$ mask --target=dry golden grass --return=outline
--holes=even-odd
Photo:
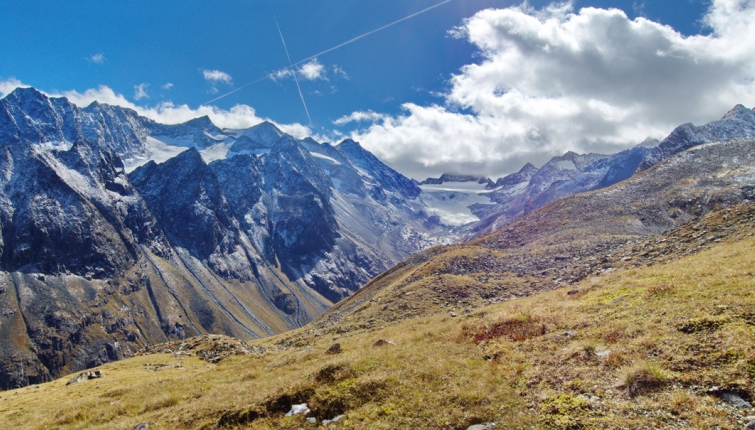
[[[144,420],[153,428],[217,428],[220,420],[235,426],[266,429],[316,428],[301,416],[284,417],[292,403],[306,402],[320,421],[346,412],[347,417],[339,423],[338,428],[418,428],[461,429],[477,423],[505,420],[514,428],[527,428],[535,421],[526,414],[521,400],[507,384],[502,374],[493,372],[471,343],[456,341],[457,321],[438,316],[384,329],[342,336],[338,341],[345,352],[328,356],[323,352],[333,343],[333,339],[316,339],[311,348],[274,353],[256,357],[232,357],[212,366],[194,357],[180,359],[168,354],[159,354],[133,358],[102,366],[103,378],[65,386],[67,378],[39,386],[4,392],[0,396],[0,428],[63,428],[130,429]],[[373,348],[372,344],[379,338],[391,339],[396,344]],[[250,415],[260,417],[249,422]]]
[[[748,397],[755,392],[755,237],[748,237],[736,242],[723,242],[696,255],[651,267],[621,270],[568,287],[581,293],[568,295],[567,288],[486,307],[456,318],[443,314],[394,323],[380,321],[361,329],[353,322],[386,306],[377,302],[341,322],[338,338],[307,327],[259,342],[274,351],[263,356],[232,357],[213,366],[194,357],[179,358],[163,354],[137,357],[100,367],[106,377],[65,387],[66,378],[34,387],[0,393],[0,428],[66,428],[129,429],[146,420],[153,429],[238,427],[267,429],[316,428],[302,417],[283,416],[292,403],[306,402],[319,420],[346,414],[333,428],[434,428],[463,429],[474,423],[494,421],[502,428],[618,428],[741,428],[747,411],[734,409],[707,392],[713,385]],[[405,299],[435,290],[418,279]],[[300,346],[275,351],[280,341],[297,338]],[[343,354],[326,355],[324,351],[335,342],[341,343]],[[370,346],[381,337],[396,343],[376,348]]]
[[[714,386],[750,397],[755,391],[755,321],[752,317],[755,306],[755,239],[748,238],[739,242],[725,243],[696,255],[653,267],[621,271],[583,282],[579,287],[583,292],[576,300],[561,290],[514,301],[498,306],[477,324],[484,326],[500,319],[518,315],[531,315],[546,322],[548,334],[517,343],[504,336],[481,343],[484,353],[498,363],[498,369],[509,378],[510,384],[526,396],[531,406],[539,412],[540,424],[546,428],[742,428],[744,415],[753,415],[746,410],[732,408],[707,392]]]

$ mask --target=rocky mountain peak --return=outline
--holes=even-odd
[[[18,87],[11,92],[6,98],[10,101],[16,101],[20,103],[25,103],[31,101],[47,101],[48,97],[44,94],[36,89],[32,87]]]
[[[265,121],[248,129],[243,132],[243,135],[248,137],[257,143],[269,148],[278,140],[285,135],[279,128],[272,123],[267,121]]]
[[[746,108],[743,104],[738,104],[723,116],[722,120],[734,119],[738,119],[751,120],[755,116],[755,112],[753,110]]]
[[[636,145],[635,148],[637,147],[652,148],[656,147],[660,142],[659,140],[651,137],[647,137],[644,141]]]
[[[184,126],[197,127],[197,128],[218,129],[216,125],[212,122],[209,116],[205,115],[194,119],[192,119],[183,123]]]
[[[741,105],[737,105],[719,120],[698,127],[691,123],[686,123],[674,129],[670,135],[664,139],[649,153],[638,167],[636,171],[642,171],[648,169],[662,160],[687,149],[704,143],[727,140],[737,137],[750,137],[755,136],[755,112]]]

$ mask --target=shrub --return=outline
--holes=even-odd
[[[653,364],[642,361],[627,369],[624,376],[622,386],[630,397],[634,397],[657,389],[665,385],[667,378],[661,368]]]
[[[539,317],[530,315],[520,315],[513,317],[501,318],[494,322],[480,325],[466,325],[462,326],[462,331],[465,336],[470,338],[477,344],[487,340],[505,337],[512,341],[519,342],[546,334],[547,330],[546,326]]]

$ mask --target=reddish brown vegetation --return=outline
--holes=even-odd
[[[476,345],[487,340],[506,337],[512,341],[519,342],[546,334],[547,330],[546,326],[539,317],[530,315],[521,315],[514,317],[507,317],[501,318],[496,321],[475,326],[466,324],[462,327],[462,331],[465,336],[471,338]]]

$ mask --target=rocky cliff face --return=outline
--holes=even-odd
[[[205,333],[223,333],[242,338],[256,338],[301,326],[410,253],[435,243],[445,231],[427,231],[421,206],[414,201],[419,192],[414,183],[383,164],[353,141],[334,146],[294,139],[267,122],[248,130],[220,130],[204,117],[180,125],[159,125],[129,110],[95,103],[82,109],[61,98],[49,98],[33,89],[18,89],[0,102],[0,387],[11,388],[37,382],[127,356],[146,345]],[[216,147],[232,147],[237,143],[252,145],[218,159]],[[161,163],[153,161],[156,149],[178,155]],[[127,175],[123,157],[145,163]]]

